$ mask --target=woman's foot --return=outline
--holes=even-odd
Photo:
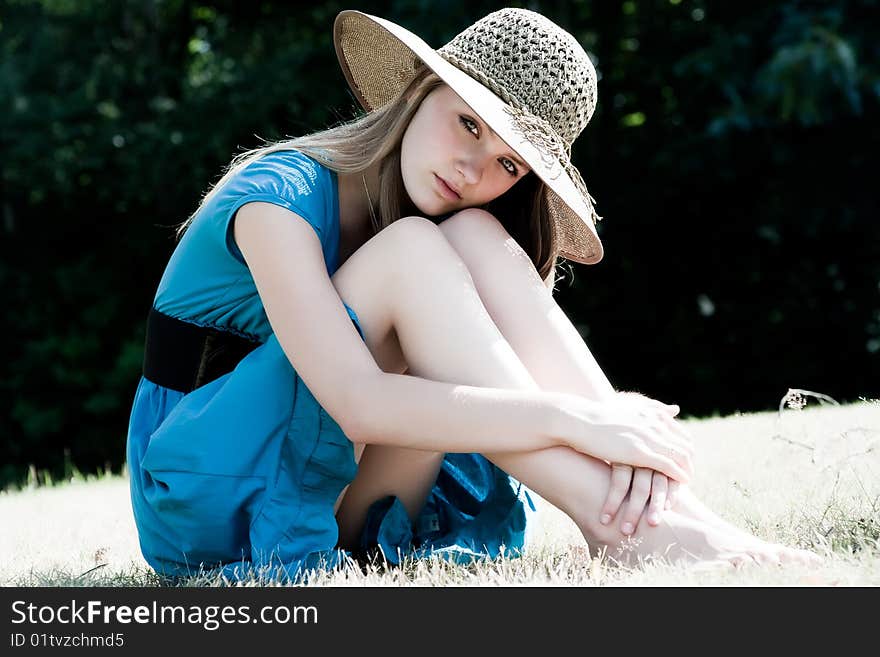
[[[635,565],[641,560],[662,559],[672,563],[682,563],[702,567],[720,565],[738,567],[749,564],[772,565],[799,565],[814,566],[822,562],[821,558],[812,552],[769,543],[735,528],[731,531],[726,527],[673,510],[665,511],[661,524],[653,527],[641,522],[634,535],[627,537],[619,534],[612,540],[605,541],[607,546],[606,555],[624,565]]]
[[[682,511],[696,520],[702,520],[720,531],[725,532],[739,540],[744,545],[750,545],[756,542],[762,545],[764,549],[772,549],[778,553],[782,562],[802,563],[806,565],[817,565],[823,561],[819,555],[809,550],[791,547],[762,540],[725,520],[713,512],[705,505],[688,489],[682,489],[680,498]]]

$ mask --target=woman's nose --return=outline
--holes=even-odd
[[[456,167],[458,173],[462,176],[464,183],[470,186],[479,183],[482,175],[483,166],[475,156],[466,160],[460,160]]]

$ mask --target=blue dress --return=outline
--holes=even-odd
[[[218,571],[234,581],[261,572],[276,578],[295,578],[307,569],[335,567],[347,552],[337,547],[338,531],[333,509],[336,499],[358,472],[351,441],[315,398],[286,357],[272,331],[252,277],[234,240],[232,217],[243,204],[255,201],[270,202],[294,211],[311,225],[320,239],[329,276],[338,268],[339,230],[338,175],[299,151],[287,150],[262,156],[231,178],[197,214],[169,260],[153,302],[154,309],[185,322],[226,330],[260,342],[232,371],[186,394],[140,378],[134,398],[126,445],[132,505],[143,557],[156,572],[171,577]],[[459,562],[517,552],[523,547],[534,507],[525,487],[479,454],[447,454],[421,514],[412,524],[400,500],[392,495],[371,505],[361,540],[363,550],[380,549],[389,563],[398,564],[403,556],[437,554]],[[346,303],[345,308],[363,339],[356,314]]]

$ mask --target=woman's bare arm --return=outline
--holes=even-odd
[[[295,213],[272,204],[256,202],[242,206],[234,223],[234,236],[250,268],[270,322],[284,352],[314,396],[353,441],[449,452],[507,452],[532,451],[563,444],[598,458],[656,469],[685,482],[689,475],[674,459],[690,467],[688,450],[668,432],[648,426],[631,408],[606,402],[599,404],[578,395],[534,389],[487,388],[454,384],[383,372],[356,330],[328,274],[319,239],[312,228]]]
[[[567,443],[565,433],[572,434],[573,422],[566,423],[559,394],[540,391],[481,387],[445,383],[417,377],[383,372],[363,383],[362,391],[357,395],[359,424],[349,437],[357,442],[393,445],[426,450],[452,452],[493,452],[534,450]]]
[[[564,420],[556,402],[560,395],[541,391],[466,386],[383,372],[354,327],[327,272],[320,241],[308,223],[293,212],[269,203],[248,203],[238,210],[234,225],[234,237],[253,275],[269,320],[283,350],[316,399],[337,422],[349,438],[356,442],[390,444],[428,450],[454,452],[533,450],[562,444],[565,439],[555,433]]]

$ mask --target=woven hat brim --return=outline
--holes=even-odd
[[[531,169],[549,188],[548,202],[560,225],[561,254],[566,258],[584,264],[596,264],[603,258],[604,250],[592,221],[593,210],[556,158],[549,160],[529,141],[517,132],[513,119],[505,110],[508,105],[488,88],[447,61],[417,35],[390,21],[354,10],[344,10],[336,17],[333,34],[334,46],[343,74],[361,106],[368,111],[381,107],[395,99],[410,79],[421,61],[441,78],[498,136],[526,162]]]

